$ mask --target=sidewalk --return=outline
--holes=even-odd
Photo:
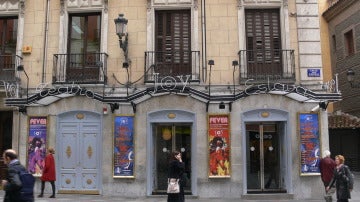
[[[44,198],[35,198],[35,202],[50,202],[54,201],[69,202],[108,202],[112,201],[123,202],[167,202],[167,196],[153,196],[147,197],[129,198],[125,198],[117,196],[111,196],[89,195],[85,195],[63,194],[57,194],[55,199],[47,198],[51,195],[49,194],[45,195],[44,194]],[[256,200],[234,199],[215,199],[201,198],[197,198],[193,196],[186,196],[186,202],[237,202],[241,201],[246,202],[302,202],[324,202],[324,200],[295,200],[297,199],[291,200]],[[360,171],[355,173],[354,189],[351,194],[352,198],[349,202],[360,202]],[[3,201],[4,191],[0,190],[0,201]],[[336,195],[332,198],[335,199]]]

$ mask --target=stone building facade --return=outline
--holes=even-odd
[[[317,199],[322,198],[321,180],[315,166],[323,149],[328,149],[327,104],[340,100],[341,96],[336,87],[336,78],[329,82],[324,81],[320,39],[318,4],[316,0],[222,0],[133,0],[119,1],[97,0],[27,0],[1,2],[0,8],[1,32],[10,34],[3,39],[1,57],[2,79],[1,127],[2,150],[11,147],[19,152],[21,161],[28,166],[34,164],[34,174],[41,175],[41,163],[37,168],[36,151],[44,152],[48,145],[56,148],[57,190],[61,193],[116,195],[122,197],[165,195],[168,153],[174,150],[181,150],[186,164],[186,194],[202,198],[243,198],[268,199],[270,192],[274,198]],[[114,19],[127,23],[126,34],[116,35]],[[302,147],[305,136],[300,135],[305,131],[312,133],[313,142],[306,144],[309,148]],[[302,159],[311,148],[315,148],[310,159]],[[34,140],[37,135],[41,136],[39,146]]]

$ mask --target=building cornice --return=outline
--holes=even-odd
[[[345,9],[346,9],[356,3],[359,0],[340,0],[330,6],[325,12],[324,11],[322,15],[326,20],[328,22],[332,20],[332,19],[341,13],[345,11]]]

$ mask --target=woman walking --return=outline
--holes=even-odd
[[[45,158],[45,163],[43,171],[41,178],[41,191],[40,195],[37,196],[39,197],[43,197],[44,190],[45,186],[45,182],[48,181],[51,183],[52,189],[52,196],[51,194],[50,198],[55,198],[55,183],[56,179],[55,166],[55,161],[53,155],[55,152],[55,150],[53,148],[49,147],[47,156]]]
[[[336,168],[335,168],[333,177],[328,187],[326,187],[326,191],[330,191],[329,190],[336,182],[336,190],[337,202],[348,202],[351,197],[350,192],[352,191],[353,187],[353,177],[348,166],[344,165],[345,159],[342,155],[337,155],[335,158]]]

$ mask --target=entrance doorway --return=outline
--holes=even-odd
[[[100,194],[102,182],[102,173],[100,155],[102,151],[101,115],[97,113],[84,111],[70,111],[58,115],[58,130],[56,139],[58,151],[57,173],[58,193],[64,193],[95,194]]]
[[[283,192],[281,188],[281,180],[283,177],[280,172],[281,168],[281,157],[280,153],[282,144],[280,143],[281,139],[280,134],[279,124],[275,123],[249,123],[246,124],[247,168],[247,192],[250,193],[279,192]]]
[[[2,152],[8,149],[12,148],[12,134],[13,112],[11,111],[1,111],[0,114],[0,151]],[[1,152],[0,161],[0,179],[5,179],[6,174],[7,170],[7,166],[4,164],[4,160]],[[1,185],[0,187],[1,189]]]
[[[178,123],[174,124],[170,123],[154,123],[152,127],[153,137],[155,145],[154,146],[153,172],[154,176],[153,181],[153,195],[162,194],[166,194],[167,184],[169,159],[171,152],[175,151],[179,151],[182,155],[182,159],[185,164],[185,171],[184,175],[186,178],[186,185],[184,188],[185,194],[191,194],[191,129],[192,125],[183,123]]]

